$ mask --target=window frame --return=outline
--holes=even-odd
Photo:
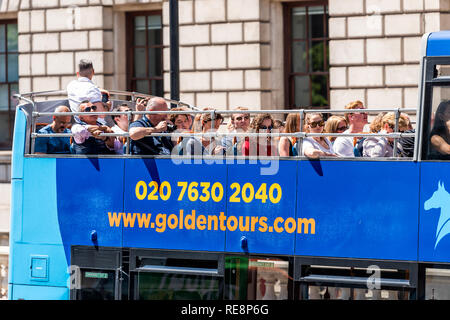
[[[12,148],[13,132],[14,126],[15,110],[15,106],[11,103],[12,97],[12,85],[17,85],[17,91],[19,91],[19,74],[17,74],[17,81],[10,82],[8,78],[8,55],[13,54],[19,55],[18,47],[16,51],[8,51],[7,25],[12,24],[16,24],[18,27],[18,23],[17,19],[7,19],[3,20],[0,20],[0,25],[5,25],[5,51],[4,53],[5,57],[6,73],[5,71],[6,81],[4,82],[0,82],[0,85],[7,85],[8,89],[8,110],[0,110],[0,116],[6,115],[7,119],[9,132],[9,135],[4,143],[0,142],[0,150],[8,150]]]
[[[164,37],[164,30],[162,22],[162,10],[154,10],[150,11],[145,11],[127,12],[126,15],[126,77],[127,91],[133,92],[137,92],[136,87],[136,81],[141,80],[148,80],[148,94],[155,95],[152,91],[152,81],[162,81],[162,89],[161,96],[164,92],[164,45],[163,41]],[[146,28],[146,43],[144,47],[143,45],[137,46],[134,45],[134,22],[136,17],[141,16],[147,16],[157,15],[161,16],[161,44],[157,45],[148,45],[148,33]],[[136,48],[146,48],[146,69],[147,77],[143,78],[134,76],[134,53]],[[148,72],[149,60],[148,51],[153,48],[161,49],[161,76],[150,76]]]
[[[299,40],[294,40],[292,33],[292,10],[297,7],[305,7],[306,11],[306,16],[309,17],[308,11],[308,7],[315,6],[322,6],[326,9],[328,9],[328,0],[314,0],[312,1],[291,2],[283,4],[284,54],[284,59],[285,63],[284,68],[285,105],[287,109],[305,108],[310,109],[318,107],[325,109],[329,108],[330,98],[329,63],[328,58],[324,59],[324,71],[310,71],[310,60],[309,53],[306,59],[306,72],[295,72],[291,71],[293,65],[292,58],[292,53],[293,43],[301,41]],[[316,75],[319,76],[325,76],[327,80],[327,97],[328,105],[312,107],[312,82],[311,78]],[[309,76],[309,106],[295,106],[295,76]],[[323,50],[324,57],[328,57],[329,40],[328,19],[328,14],[323,14],[323,25],[326,37],[314,38],[308,38],[310,29],[309,28],[309,19],[306,19],[306,38],[303,40],[306,45],[306,52],[309,52],[310,47],[309,44],[314,41],[322,41],[326,44]]]
[[[418,156],[419,161],[436,162],[449,161],[447,160],[430,158],[429,150],[430,146],[430,138],[429,134],[431,130],[431,123],[433,96],[433,89],[436,87],[449,87],[450,83],[449,79],[443,79],[438,77],[435,73],[437,65],[445,65],[450,66],[450,58],[445,56],[441,57],[424,57],[423,60],[422,77],[424,81],[421,85],[421,103],[420,110],[417,111],[421,113],[418,119],[420,126],[418,129],[418,136],[420,140],[416,146],[415,146],[420,153]]]

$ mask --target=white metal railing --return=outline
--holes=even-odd
[[[300,124],[303,124],[307,113],[337,114],[354,113],[360,113],[377,114],[381,112],[395,112],[395,127],[393,133],[309,133],[301,131],[293,133],[286,133],[278,132],[272,133],[236,132],[219,132],[219,131],[200,133],[174,132],[170,133],[166,132],[156,133],[147,136],[173,137],[176,138],[181,137],[185,138],[194,137],[219,138],[224,136],[239,137],[293,137],[297,138],[299,142],[298,151],[299,157],[303,156],[302,151],[302,143],[304,138],[309,137],[384,137],[394,139],[393,148],[393,158],[397,158],[397,143],[398,139],[406,137],[415,137],[414,156],[415,161],[417,158],[417,133],[403,133],[398,131],[399,126],[400,113],[412,114],[416,114],[417,110],[412,108],[370,109],[341,109],[337,110],[325,109],[300,109],[278,110],[202,110],[189,104],[169,99],[163,98],[166,102],[177,105],[189,107],[189,111],[157,111],[97,112],[89,112],[90,115],[126,115],[129,123],[134,115],[169,114],[179,114],[188,115],[205,114],[210,113],[213,128],[216,117],[216,114],[227,115],[242,113],[245,114],[260,114],[264,113],[273,114],[283,114],[298,113],[300,118]],[[85,112],[43,112],[33,111],[31,115],[31,154],[34,154],[35,139],[41,137],[74,137],[73,133],[64,133],[42,134],[36,133],[36,118],[43,116],[64,116],[85,115]],[[16,98],[22,99],[32,104],[35,111],[35,102],[23,96],[31,97],[64,94],[66,91],[44,91],[39,92],[16,95]],[[135,92],[129,92],[112,90],[108,93],[133,97],[131,102],[135,102],[136,97],[151,98],[156,96],[143,94]],[[127,131],[126,133],[103,133],[99,136],[112,136],[123,137],[127,139],[125,155],[130,155],[130,136]]]

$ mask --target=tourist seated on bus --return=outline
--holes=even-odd
[[[111,117],[115,125],[110,128],[115,133],[119,134],[123,134],[128,132],[129,122],[127,114],[112,114]],[[115,139],[114,149],[116,154],[124,154],[124,148],[126,144],[126,137],[120,136],[116,136]],[[113,108],[112,112],[128,112],[132,110],[127,103],[123,103],[119,106]]]
[[[70,137],[38,137],[35,141],[35,153],[40,154],[70,154]],[[40,134],[67,133],[72,132],[68,128],[71,124],[71,115],[59,116],[53,115],[53,122],[42,128],[37,132]],[[72,112],[67,106],[58,106],[54,112],[58,113],[63,112]]]
[[[393,157],[393,143],[394,139],[385,137],[369,137],[364,140],[363,145],[363,157]],[[381,121],[382,129],[378,132],[385,134],[394,132],[395,126],[395,112],[387,112],[383,117]],[[398,127],[400,132],[403,132],[409,129],[409,119],[406,115],[402,113],[399,118]]]
[[[170,155],[173,148],[173,144],[170,137],[160,136],[150,136],[148,135],[159,133],[168,133],[169,131],[173,131],[173,125],[169,120],[167,114],[161,113],[163,114],[146,114],[140,119],[130,124],[129,128],[131,153],[135,155]],[[166,101],[162,98],[156,97],[149,100],[145,111],[169,111]]]
[[[327,133],[341,133],[345,132],[348,128],[348,124],[346,118],[342,116],[332,115],[334,116],[329,117],[325,123],[324,132]],[[328,138],[332,144],[333,144],[337,137],[335,136],[333,136]]]
[[[250,124],[251,116],[250,118],[250,113],[244,113],[249,109],[245,107],[237,107],[233,109],[237,111],[242,111],[242,113],[233,113],[230,118],[230,122],[227,125],[227,132],[230,134],[223,138],[221,143],[227,149],[227,154],[234,155],[241,155],[241,150],[238,150],[237,146],[239,142],[245,139],[244,137],[233,136],[232,133],[243,133],[248,131]]]
[[[269,136],[260,136],[256,137],[250,137],[241,142],[239,148],[244,156],[278,156],[278,147],[274,140]],[[263,113],[256,116],[251,123],[249,133],[261,133],[269,134],[272,132],[273,126],[274,121],[271,115],[267,113]]]
[[[186,143],[185,150],[183,150],[183,154],[190,155],[223,155],[227,152],[224,146],[223,146],[213,137],[201,136],[203,137],[190,137]],[[212,128],[212,120],[211,113],[205,113],[201,114],[197,114],[194,120],[193,127],[193,133],[203,133],[214,132],[218,130],[223,121],[223,117],[220,113],[215,113],[214,128]],[[214,110],[211,108],[204,108],[204,110]]]
[[[371,122],[369,127],[371,133],[378,133],[381,129],[382,131],[382,119],[386,112],[380,112]]]
[[[430,153],[430,159],[443,159],[447,160],[450,159],[450,100],[446,100],[441,102],[438,106],[435,115],[434,123],[430,135],[431,139],[430,140],[431,144]]]
[[[98,115],[90,115],[91,112],[96,112],[96,106],[87,101],[83,101],[79,107],[80,112],[86,113],[86,115],[80,115],[78,122],[72,125],[73,141],[71,147],[72,153],[79,154],[114,154],[114,143],[115,137],[111,136],[99,136],[103,133],[113,133],[112,129],[98,122]]]
[[[297,138],[293,136],[284,136],[279,138],[278,149],[279,155],[283,157],[292,156],[297,156],[298,154],[296,146]],[[289,113],[286,119],[286,123],[285,128],[283,132],[286,133],[296,133],[300,131],[300,115],[297,113]]]
[[[333,147],[336,155],[343,157],[355,157],[355,147],[360,137],[339,137],[334,140]],[[364,127],[368,122],[368,114],[364,112],[354,112],[350,113],[346,113],[345,115],[349,128],[342,133],[348,134],[359,133],[363,133]],[[357,100],[349,103],[345,107],[345,109],[353,110],[360,109],[366,109],[361,101]],[[356,155],[360,156],[362,155],[357,153]]]
[[[306,137],[303,141],[303,145],[302,149],[303,155],[309,158],[316,158],[330,156],[336,156],[333,147],[332,143],[324,136],[318,137]],[[310,133],[323,133],[325,122],[324,122],[322,114],[318,113],[307,113],[305,117],[305,132]]]
[[[281,133],[282,132],[285,130],[285,126],[286,126],[285,122],[282,121],[278,119],[275,119],[274,122],[274,128],[273,126],[274,131],[277,130]]]
[[[170,110],[173,111],[183,111],[188,113],[183,114],[170,114],[169,119],[174,125],[174,129],[175,129],[174,133],[191,133],[193,132],[191,128],[193,123],[192,116],[187,112],[190,110],[184,106],[179,106]],[[174,136],[172,139],[172,143],[174,144],[174,148],[172,150],[172,154],[179,155],[183,155],[183,152],[186,148],[186,142],[190,139],[188,138]]]

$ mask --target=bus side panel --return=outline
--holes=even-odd
[[[23,242],[38,244],[54,244],[61,245],[62,241],[58,221],[56,178],[56,158],[24,158],[24,172],[25,178],[23,182],[23,222],[22,224]]]
[[[261,164],[264,160],[258,160],[257,164],[247,160],[245,164],[234,164],[228,166],[227,214],[228,224],[226,243],[226,252],[243,252],[277,254],[294,254],[295,228],[295,211],[297,183],[296,179],[297,167],[297,161],[277,160],[266,160],[267,164]],[[234,216],[238,224],[231,222]],[[246,246],[242,241],[242,237],[246,238]],[[286,221],[290,222],[287,226]]]
[[[419,260],[433,262],[450,262],[450,237],[446,235],[450,234],[450,193],[447,191],[450,190],[450,164],[443,162],[421,162],[421,180],[420,203],[419,248]]]
[[[59,287],[68,287],[68,282],[69,272],[63,245],[43,245],[20,243],[14,243],[14,252],[12,258],[12,264],[10,265],[14,272],[11,279],[13,285],[30,285],[44,287],[48,286]],[[41,299],[37,295],[34,299]]]
[[[416,199],[419,192],[419,164],[411,162],[400,162],[382,161],[378,162],[338,161],[301,161],[298,176],[298,198],[297,209],[299,217],[315,220],[315,232],[297,234],[296,243],[296,255],[378,259],[417,260],[418,226],[418,204]]]
[[[219,230],[208,230],[207,223],[201,223],[209,216],[219,216],[220,212],[226,212],[226,164],[208,163],[198,160],[184,159],[185,164],[176,164],[182,159],[127,159],[125,167],[125,212],[127,219],[126,226],[123,217],[120,221],[124,231],[124,247],[194,250],[215,251],[223,251],[225,246],[225,232]],[[213,200],[213,191],[216,200]]]
[[[13,291],[12,298],[14,300],[69,300],[69,289],[60,287],[51,287],[23,285],[13,285],[8,289]]]
[[[57,207],[59,226],[69,265],[70,246],[75,245],[122,247],[122,227],[110,227],[110,216],[123,210],[124,159],[100,158],[56,158]]]

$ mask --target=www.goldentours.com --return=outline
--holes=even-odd
[[[210,215],[198,214],[193,210],[185,215],[184,210],[179,210],[179,214],[167,214],[159,213],[155,215],[148,213],[138,213],[108,212],[109,223],[110,227],[118,227],[146,229],[153,229],[157,232],[161,233],[167,230],[182,229],[188,230],[227,231],[258,232],[265,232],[311,234],[315,234],[316,226],[316,221],[312,218],[289,218],[278,217],[274,218],[272,224],[268,224],[268,218],[264,216],[236,216],[232,215],[226,216],[223,211],[216,215]]]

